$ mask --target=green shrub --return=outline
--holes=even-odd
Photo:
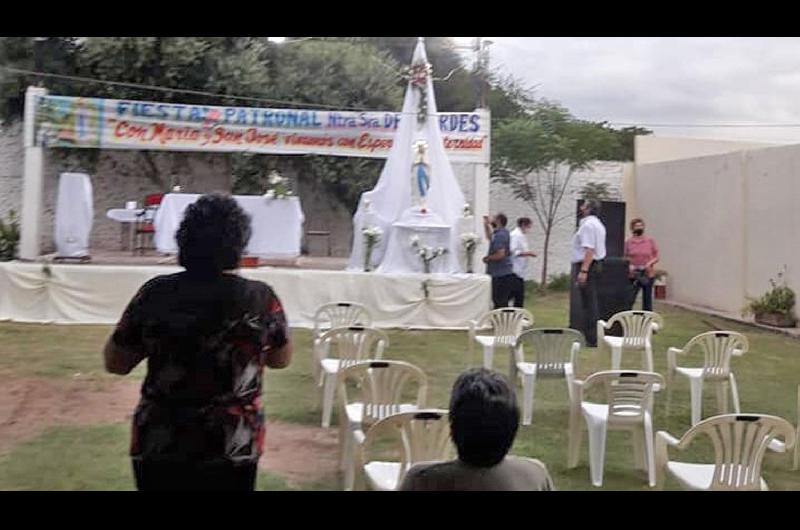
[[[569,273],[561,273],[563,274],[551,275],[549,278],[548,285],[548,289],[559,292],[564,291],[569,291],[571,283],[571,277]]]
[[[780,314],[786,316],[793,316],[793,311],[795,304],[795,294],[793,290],[787,286],[784,273],[786,269],[784,265],[784,271],[778,273],[777,280],[770,278],[771,289],[761,297],[755,300],[751,300],[744,313],[760,314],[758,313],[767,313]]]
[[[9,261],[16,258],[20,236],[19,225],[15,212],[12,209],[9,214],[9,218],[6,223],[0,218],[0,261]]]

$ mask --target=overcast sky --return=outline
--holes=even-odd
[[[620,126],[630,123],[641,124],[664,136],[687,136],[779,142],[800,142],[800,38],[686,37],[487,37],[495,43],[490,47],[492,69],[511,74],[536,88],[537,96],[559,101],[579,118],[608,121]],[[795,124],[799,127],[763,128],[669,128],[649,126],[657,124]]]

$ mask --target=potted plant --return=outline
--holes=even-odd
[[[656,269],[654,277],[654,297],[657,299],[666,299],[666,279],[668,275],[666,271]]]
[[[762,324],[777,327],[795,327],[797,320],[794,314],[795,292],[787,285],[784,272],[786,268],[784,265],[784,271],[778,273],[777,281],[771,278],[770,281],[771,289],[758,299],[752,299],[746,308],[745,313],[753,314],[756,322]]]

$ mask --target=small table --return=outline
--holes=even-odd
[[[124,231],[124,224],[129,224],[129,237],[132,250],[134,242],[134,227],[137,221],[144,210],[142,209],[134,209],[118,208],[116,209],[108,209],[106,216],[110,219],[122,223]],[[125,246],[121,244],[121,248]]]

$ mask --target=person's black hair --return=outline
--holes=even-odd
[[[250,218],[232,197],[219,193],[212,193],[201,197],[187,208],[176,235],[179,250],[178,263],[191,273],[207,275],[219,274],[226,270],[238,268],[242,254],[250,238],[251,232]]]
[[[455,382],[451,396],[449,414],[451,437],[456,446],[459,459],[467,464],[479,467],[491,467],[501,462],[512,446],[519,424],[519,411],[515,394],[513,389],[502,374],[482,368],[474,368],[463,372]]]
[[[506,226],[508,221],[506,215],[502,213],[498,213],[495,217],[495,221],[502,227]]]
[[[526,217],[521,217],[517,219],[517,226],[521,228],[527,226],[531,226],[532,222],[530,218]]]

